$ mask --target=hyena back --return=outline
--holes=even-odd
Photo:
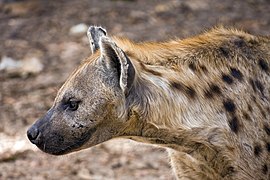
[[[70,76],[59,91],[52,107],[45,116],[38,120],[27,132],[29,139],[43,151],[51,154],[60,155],[87,148],[117,137],[129,138],[136,141],[154,144],[167,148],[171,159],[171,164],[177,179],[270,179],[270,161],[269,157],[270,149],[270,68],[270,37],[254,36],[241,31],[222,28],[216,28],[198,36],[182,40],[177,40],[161,43],[135,43],[125,38],[108,37],[106,30],[100,27],[89,27],[88,37],[93,54],[78,67]]]

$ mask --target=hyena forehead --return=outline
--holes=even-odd
[[[87,96],[88,93],[86,93],[92,90],[90,89],[98,88],[97,83],[98,85],[97,81],[99,81],[98,74],[95,70],[94,66],[96,65],[93,63],[84,63],[76,70],[74,72],[68,79],[60,89],[57,96],[58,98],[71,97],[75,95],[80,96],[78,97],[83,97]]]

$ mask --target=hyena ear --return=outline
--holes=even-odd
[[[106,64],[109,70],[115,71],[116,75],[119,80],[119,84],[124,93],[127,95],[133,84],[135,77],[135,69],[132,63],[128,57],[123,50],[118,47],[110,38],[103,36],[105,37],[101,37],[101,39],[99,43],[101,52],[101,56],[105,57]]]
[[[93,55],[100,47],[99,46],[99,42],[101,38],[101,37],[106,36],[107,36],[107,33],[105,29],[101,27],[94,26],[90,26],[87,32],[88,39],[90,44],[90,48],[92,52]]]

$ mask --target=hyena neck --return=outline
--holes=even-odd
[[[141,72],[134,85],[127,99],[127,106],[129,107],[130,111],[129,119],[127,124],[123,131],[125,136],[133,140],[146,143],[155,144],[181,151],[188,152],[198,143],[202,144],[208,147],[211,147],[207,140],[208,136],[216,137],[216,134],[221,134],[222,129],[215,126],[208,126],[202,109],[198,108],[200,106],[200,102],[192,90],[183,84],[185,82],[179,82],[179,86],[182,85],[183,90],[174,89],[172,84],[171,79],[166,78],[165,70],[171,75],[174,73],[169,69],[163,69],[160,67],[155,67],[156,71],[163,74],[163,76],[151,75],[149,73]],[[202,118],[198,115],[202,114]]]
[[[203,86],[200,81],[199,77],[194,75],[187,66],[183,65],[177,70],[168,67],[147,65],[141,63],[139,67],[137,66],[138,77],[137,77],[133,87],[127,100],[127,106],[138,113],[141,121],[154,125],[158,128],[175,129],[182,128],[187,129],[207,127],[219,127],[223,126],[222,121],[224,118],[224,114],[220,113],[217,109],[212,108],[212,102],[206,101],[200,93],[202,90],[199,88]]]
[[[176,73],[171,70],[166,68],[158,67],[154,67],[152,71],[152,69],[147,69],[151,66],[143,65],[144,70],[140,72],[133,87],[127,100],[127,106],[134,111],[138,113],[141,121],[148,124],[152,124],[159,128],[170,128],[168,129],[186,127],[190,125],[193,126],[196,126],[196,122],[192,125],[191,122],[186,122],[184,115],[187,114],[192,114],[192,109],[185,108],[191,106],[190,102],[191,103],[195,103],[195,101],[191,102],[189,98],[192,98],[194,92],[183,84],[183,92],[176,91],[173,88],[175,81],[171,82],[167,77],[166,79],[166,74],[170,74],[171,77],[174,77],[171,75]],[[182,86],[179,81],[179,89],[181,85]]]

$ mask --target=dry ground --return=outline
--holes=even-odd
[[[73,35],[69,33],[71,27],[80,23],[101,25],[107,29],[109,34],[125,36],[137,41],[148,40],[156,41],[177,37],[183,38],[194,35],[219,24],[243,29],[254,34],[269,35],[270,23],[270,0],[188,0],[184,1],[172,0],[95,0],[60,0],[56,1],[48,0],[0,0],[0,64],[4,57],[11,57],[17,62],[27,59],[35,58],[39,60],[43,67],[42,71],[31,73],[0,71],[0,179],[143,179],[173,179],[165,150],[122,140],[111,141],[85,151],[59,157],[50,156],[41,152],[28,142],[25,134],[26,128],[38,118],[42,116],[51,105],[58,89],[77,64],[90,54],[88,43],[85,34]]]

